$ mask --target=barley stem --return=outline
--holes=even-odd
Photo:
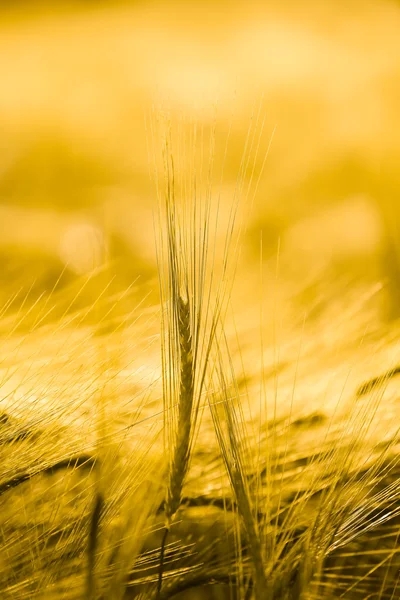
[[[94,600],[96,596],[95,583],[95,559],[98,542],[98,535],[102,511],[104,503],[104,499],[101,492],[97,491],[95,495],[90,521],[88,541],[88,563],[87,586],[87,598],[90,600]]]

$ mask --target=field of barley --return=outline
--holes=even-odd
[[[229,2],[172,1],[18,2],[0,5],[0,430],[1,598],[26,600],[151,600],[311,600],[340,598],[394,600],[400,596],[399,332],[400,302],[400,178],[398,164],[400,156],[400,5],[396,0]]]

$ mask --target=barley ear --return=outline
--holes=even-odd
[[[180,372],[178,418],[175,443],[170,471],[165,512],[168,527],[180,506],[183,484],[187,473],[190,453],[190,444],[192,429],[192,415],[194,392],[193,353],[190,320],[190,312],[189,301],[179,296],[177,301],[178,307],[178,324],[180,359]]]
[[[190,310],[189,301],[184,299],[179,295],[176,302],[177,306],[180,364],[179,398],[178,407],[178,421],[175,433],[176,438],[173,450],[173,456],[169,472],[169,478],[165,508],[166,523],[160,551],[160,562],[157,592],[157,596],[161,594],[165,550],[170,526],[180,506],[183,486],[188,469],[190,454],[190,445],[192,429],[192,414],[194,394],[194,380],[192,340],[190,320]]]
[[[218,378],[219,390],[217,402],[213,402],[209,396],[209,404],[216,434],[221,453],[234,495],[236,499],[238,512],[243,526],[253,565],[254,581],[254,600],[265,600],[270,597],[270,590],[268,589],[262,541],[256,517],[254,513],[250,492],[246,478],[246,468],[243,457],[240,428],[238,424],[240,418],[236,413],[232,401],[237,400],[235,392],[232,398],[229,393],[229,387],[226,380],[225,369],[221,355],[221,349],[219,348],[216,374]],[[227,346],[225,351],[229,354]]]

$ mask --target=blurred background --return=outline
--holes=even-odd
[[[171,118],[197,121],[207,132],[216,123],[216,163],[225,156],[222,200],[229,202],[240,170],[240,163],[250,125],[262,132],[259,152],[243,179],[259,180],[244,239],[244,270],[259,269],[261,231],[263,260],[275,265],[279,249],[280,278],[294,286],[296,301],[317,309],[332,296],[356,282],[382,282],[386,291],[382,311],[387,317],[397,316],[398,293],[397,226],[400,216],[400,109],[400,3],[393,0],[233,1],[42,2],[20,1],[1,3],[0,34],[0,254],[1,302],[9,309],[22,287],[30,298],[51,290],[57,281],[61,289],[102,263],[105,252],[122,288],[135,280],[152,288],[156,274],[152,214],[155,198],[148,149],[149,135],[148,120],[159,105],[167,107]],[[270,147],[263,171],[264,155]]]

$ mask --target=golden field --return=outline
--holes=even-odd
[[[0,388],[2,555],[0,559],[0,588],[4,598],[184,598],[290,599],[398,597],[398,227],[400,219],[400,4],[393,2],[100,2],[18,3],[0,7],[0,328],[2,345]],[[229,264],[223,288],[224,330],[213,338],[206,317],[203,334],[213,348],[207,392],[199,393],[199,423],[193,420],[192,439],[178,510],[173,512],[165,558],[164,586],[157,593],[165,513],[165,487],[174,468],[174,448],[179,446],[179,402],[165,410],[165,396],[182,388],[182,347],[194,343],[202,285],[211,316],[214,309],[212,282],[224,277],[224,256]],[[168,301],[186,307],[182,281],[193,292],[187,299],[190,325],[186,341]],[[208,253],[202,262],[201,221],[210,202]],[[183,279],[173,291],[174,263],[164,264],[169,251],[177,257]],[[234,205],[238,208],[230,246],[225,247]],[[265,552],[263,567],[257,572],[257,538]],[[163,229],[171,209],[178,242],[173,242],[175,229]],[[173,208],[156,215],[165,193]],[[158,279],[168,283],[160,299]],[[243,448],[242,458],[236,458],[235,447]]]

